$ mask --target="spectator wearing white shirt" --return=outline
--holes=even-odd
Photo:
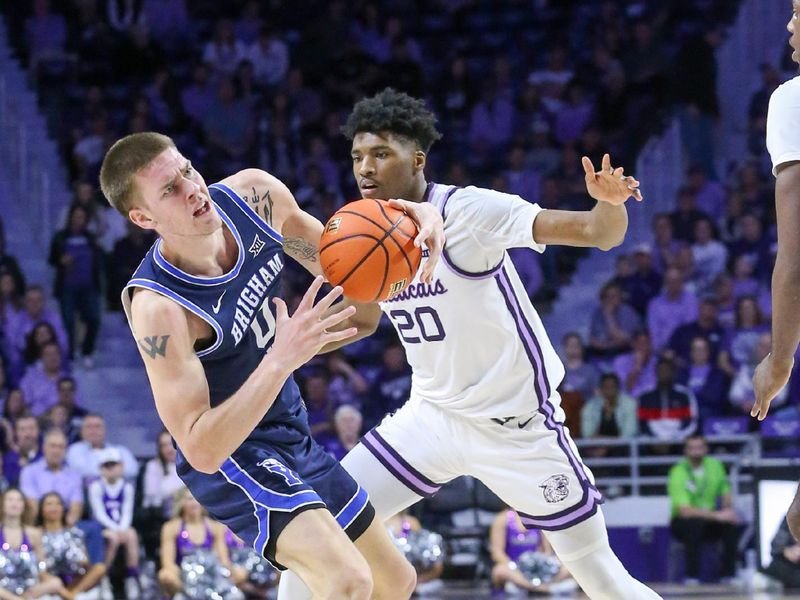
[[[284,81],[288,72],[290,60],[288,47],[284,41],[278,37],[274,28],[266,25],[261,28],[257,40],[247,49],[246,57],[253,65],[256,79],[260,85],[269,88],[274,88]]]
[[[126,596],[129,600],[139,598],[138,578],[139,574],[139,546],[137,532],[132,528],[134,496],[134,486],[123,478],[122,455],[117,448],[109,447],[102,450],[99,454],[101,477],[90,484],[87,492],[93,518],[103,527],[103,535],[107,543],[105,562],[106,568],[110,568],[120,547],[125,547],[127,568],[126,577]]]
[[[246,58],[246,49],[243,43],[234,37],[234,30],[232,22],[228,20],[223,20],[218,23],[214,38],[206,45],[203,55],[203,62],[217,75],[233,75],[240,61]]]
[[[158,455],[146,463],[143,484],[143,508],[157,508],[165,519],[172,516],[172,501],[176,492],[185,486],[178,476],[176,470],[176,452],[171,436],[168,431],[164,430],[159,434],[157,443],[158,449]]]
[[[135,479],[139,470],[139,464],[129,449],[119,445],[106,444],[106,431],[105,422],[102,416],[95,414],[88,414],[84,418],[81,428],[81,441],[75,443],[70,446],[67,453],[67,462],[70,467],[80,472],[86,483],[100,476],[101,451],[107,448],[113,448],[120,452],[123,467],[123,473],[126,479]]]
[[[694,279],[697,283],[700,293],[710,290],[716,277],[725,270],[728,254],[726,246],[716,239],[714,227],[710,219],[706,218],[699,218],[694,225],[694,242],[692,246],[692,251],[694,266]]]

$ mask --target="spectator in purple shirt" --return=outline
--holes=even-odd
[[[188,35],[190,23],[186,4],[186,0],[143,0],[141,13],[143,14],[148,29],[154,39],[158,39],[160,44],[168,51],[178,48]]]
[[[58,382],[65,375],[60,348],[54,343],[47,343],[42,350],[42,359],[27,371],[20,384],[29,409],[32,415],[39,417],[59,401]]]
[[[311,373],[306,379],[303,397],[307,408],[309,424],[312,436],[319,442],[329,439],[333,436],[333,428],[332,419],[333,405],[330,399],[328,391],[329,376],[325,371],[320,370]]]
[[[772,271],[771,244],[769,237],[764,233],[762,224],[758,217],[750,213],[744,213],[739,220],[739,237],[729,244],[729,254],[730,262],[734,263],[741,256],[746,256],[750,258],[754,266],[755,272],[760,274],[765,282]]]
[[[471,112],[469,130],[469,140],[472,147],[477,156],[489,159],[494,159],[493,153],[501,149],[508,143],[512,136],[515,119],[515,111],[513,102],[507,97],[496,92],[492,84],[488,82],[483,88],[481,101],[474,105]]]
[[[565,375],[561,385],[561,392],[579,393],[583,402],[587,402],[594,394],[598,384],[600,375],[597,368],[593,365],[584,361],[585,349],[581,336],[575,332],[569,332],[562,338],[563,358]]]
[[[382,358],[382,365],[373,382],[368,396],[369,400],[363,404],[363,415],[365,428],[370,429],[379,423],[384,416],[397,410],[405,403],[409,396],[411,388],[411,369],[406,360],[404,350],[401,344],[395,340],[391,340],[384,348]]]
[[[653,222],[653,231],[655,243],[653,257],[654,268],[660,273],[664,273],[667,269],[675,264],[676,259],[679,249],[687,243],[674,239],[674,230],[670,216],[666,214],[659,214],[654,217]]]
[[[718,321],[718,303],[715,297],[704,297],[700,303],[697,320],[680,326],[673,332],[668,345],[673,354],[673,359],[678,367],[685,367],[689,362],[691,348],[693,341],[696,337],[703,337],[709,344],[710,359],[715,365],[722,340],[725,334],[724,329]]]
[[[51,243],[49,263],[56,268],[54,291],[60,302],[65,326],[70,336],[70,357],[74,357],[75,348],[77,344],[76,333],[76,316],[79,315],[86,329],[81,348],[86,368],[91,368],[96,338],[99,329],[101,316],[100,295],[100,277],[103,263],[102,252],[91,233],[87,230],[88,216],[86,210],[75,204],[69,213],[69,225],[55,234]]]
[[[698,165],[694,165],[689,168],[687,175],[687,186],[695,197],[695,203],[697,208],[713,218],[717,219],[723,215],[726,209],[727,195],[725,188],[722,184],[717,181],[709,180],[704,169]]]
[[[336,437],[326,442],[325,449],[340,462],[344,457],[358,442],[361,436],[363,420],[361,413],[357,408],[351,405],[342,405],[334,412],[334,429]]]
[[[3,475],[11,486],[18,486],[21,470],[29,464],[34,462],[42,457],[40,441],[40,431],[37,419],[32,416],[25,416],[18,419],[15,425],[15,445],[17,449],[7,452],[3,457]]]
[[[20,476],[20,488],[25,496],[32,520],[36,518],[40,499],[49,492],[58,492],[68,508],[66,519],[69,526],[76,524],[83,513],[84,501],[83,481],[80,474],[66,465],[65,460],[67,445],[67,439],[61,431],[54,429],[47,432],[44,437],[43,446],[43,457],[23,467]]]
[[[634,270],[627,280],[628,303],[644,318],[646,314],[649,301],[658,294],[662,286],[662,277],[654,267],[652,248],[649,244],[641,244],[636,247],[632,257]]]
[[[37,324],[26,337],[23,355],[23,361],[26,368],[34,364],[41,359],[42,351],[45,345],[52,343],[58,344],[54,327],[49,323],[44,321]]]
[[[707,418],[725,416],[730,412],[727,400],[730,380],[726,374],[715,365],[711,351],[711,346],[707,338],[700,336],[691,339],[689,365],[679,371],[677,381],[692,391],[697,401],[698,407],[698,413],[701,421]]]
[[[753,259],[744,253],[734,260],[732,282],[734,299],[738,299],[744,296],[758,297],[761,291],[761,285],[757,279],[753,277],[754,268]]]
[[[22,390],[18,388],[11,388],[9,391],[4,403],[2,413],[2,419],[9,424],[12,430],[12,435],[9,442],[13,442],[13,429],[20,418],[30,415]]]
[[[677,205],[676,210],[669,214],[673,227],[674,238],[690,243],[693,240],[695,223],[702,218],[710,218],[707,214],[695,207],[695,194],[687,187],[683,187],[678,191]]]
[[[504,173],[504,177],[506,182],[506,190],[510,193],[515,194],[532,203],[539,201],[540,197],[541,176],[538,172],[526,164],[526,157],[525,148],[521,145],[514,145],[508,153],[508,161],[507,168]]]
[[[698,313],[698,301],[696,296],[685,289],[684,280],[678,268],[669,268],[665,273],[663,290],[660,295],[652,299],[648,306],[647,323],[654,348],[659,351],[665,347],[674,331],[681,325],[696,320]]]
[[[692,246],[692,251],[694,267],[694,279],[697,283],[699,294],[710,290],[716,277],[721,273],[725,271],[728,252],[726,246],[717,239],[712,221],[707,218],[701,218],[696,221],[694,228],[694,242]]]
[[[593,357],[612,357],[627,351],[634,333],[641,328],[641,319],[634,309],[630,305],[623,303],[622,290],[616,283],[610,282],[603,287],[600,294],[600,305],[593,311],[590,327],[590,344],[589,349]]]
[[[31,61],[35,68],[42,61],[54,59],[60,59],[64,57],[67,38],[67,28],[65,19],[61,15],[52,13],[49,0],[34,0],[33,5],[33,15],[26,21],[25,26],[28,46],[31,50]]]
[[[650,335],[645,331],[640,331],[635,334],[632,341],[632,351],[617,357],[613,363],[613,369],[619,380],[623,390],[632,396],[637,397],[656,387],[656,369],[657,357],[651,345]]]
[[[211,84],[209,78],[209,71],[207,65],[199,64],[194,67],[192,80],[191,84],[185,87],[181,94],[181,105],[186,115],[197,123],[201,122],[216,100],[216,90]]]
[[[44,322],[50,323],[55,331],[60,348],[64,354],[68,353],[69,347],[68,337],[60,316],[56,312],[45,308],[45,296],[42,287],[38,285],[31,285],[25,292],[23,303],[23,309],[11,317],[7,324],[6,334],[10,342],[10,350],[21,361],[27,336],[37,323]]]
[[[756,300],[750,296],[745,296],[736,301],[735,326],[726,332],[718,360],[720,368],[727,373],[729,377],[735,377],[741,366],[748,364],[758,343],[759,337],[762,333],[769,331],[769,326],[765,321]]]

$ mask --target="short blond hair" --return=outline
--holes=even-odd
[[[176,147],[174,141],[168,136],[155,132],[145,132],[128,135],[115,142],[107,152],[103,160],[100,171],[100,182],[101,190],[111,206],[127,218],[135,200],[134,176],[165,150]]]

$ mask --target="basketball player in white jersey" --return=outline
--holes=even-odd
[[[564,424],[557,388],[565,372],[505,250],[525,246],[543,252],[547,243],[610,249],[623,241],[628,222],[625,202],[632,196],[641,201],[638,181],[611,167],[609,155],[604,156],[602,172],[596,173],[589,158],[583,158],[588,192],[599,202],[591,212],[546,210],[519,197],[487,189],[428,183],[424,176],[426,153],[439,135],[434,126],[435,118],[421,101],[390,89],[357,103],[343,131],[352,141],[353,172],[364,198],[398,198],[435,205],[443,214],[446,238],[443,255],[428,284],[416,278],[405,290],[380,305],[396,327],[413,370],[410,401],[367,434],[341,463],[368,490],[378,517],[384,519],[437,492],[444,483],[466,474],[478,478],[519,513],[525,526],[544,530],[555,551],[590,598],[609,600],[655,599],[659,596],[634,579],[611,551],[600,507],[601,499],[590,471],[584,466]],[[290,574],[282,584],[281,598],[307,598]]]
[[[800,296],[800,174],[800,77],[795,77],[774,91],[770,100],[767,124],[767,147],[773,163],[773,174],[776,179],[775,193],[778,249],[772,281],[772,350],[757,367],[754,377],[755,400],[751,415],[761,420],[765,419],[771,402],[787,383],[794,365],[794,356],[800,341],[800,320],[797,316],[797,301]],[[789,43],[793,50],[792,60],[800,65],[800,0],[792,0],[792,16],[786,27],[791,35]],[[788,525],[795,539],[800,541],[800,487],[787,514]]]

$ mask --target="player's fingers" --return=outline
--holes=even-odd
[[[397,209],[406,211],[408,208],[406,201],[402,200],[393,198],[388,200],[388,204],[392,207]]]
[[[298,311],[303,310],[303,311],[311,309],[314,303],[316,297],[324,282],[324,277],[317,275],[309,287],[298,306]]]
[[[612,172],[610,155],[607,153],[603,155],[602,162],[602,171],[605,172]]]
[[[321,320],[319,324],[323,330],[325,330],[339,324],[356,313],[356,307],[351,305]]]
[[[615,178],[620,178],[618,179],[623,180],[625,179],[624,174],[624,168],[622,167],[618,167],[612,171],[614,172],[612,173]]]
[[[313,308],[314,311],[319,314],[324,313],[338,298],[342,296],[343,292],[343,288],[340,286],[334,286],[326,295],[321,298]]]
[[[322,341],[326,344],[333,342],[344,340],[351,338],[357,335],[358,331],[357,327],[352,327],[339,331],[329,332],[325,332],[322,337]]]
[[[433,229],[429,226],[425,226],[420,229],[414,241],[414,245],[417,247],[421,247],[423,242],[427,241],[431,237],[433,233]]]
[[[641,192],[639,189],[635,189],[631,191],[631,195],[639,202],[643,201],[643,197]]]
[[[590,158],[584,155],[581,160],[585,173],[586,179],[594,179],[595,175],[595,171],[594,167]]]
[[[278,322],[288,319],[288,309],[286,304],[282,299],[278,297],[273,297],[273,303],[275,304],[276,318]]]

